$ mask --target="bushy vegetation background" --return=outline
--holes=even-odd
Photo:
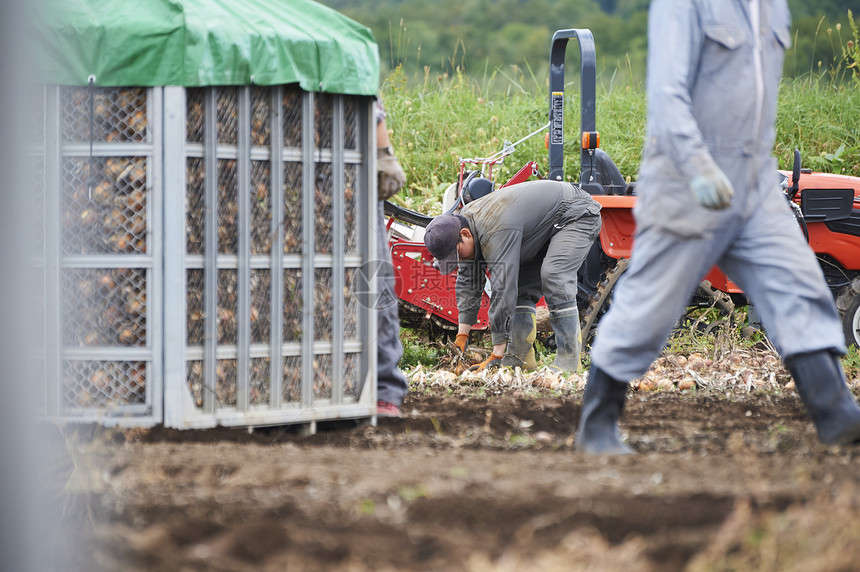
[[[628,66],[639,80],[644,77],[648,0],[320,0],[372,29],[380,47],[380,54],[386,74],[401,64],[409,77],[429,65],[432,73],[454,72],[458,67],[471,75],[482,74],[486,70],[520,68],[530,69],[540,76],[547,66],[549,40],[555,30],[569,28],[589,28],[596,38],[600,68],[608,70]],[[859,0],[788,0],[792,15],[796,49],[786,63],[786,75],[793,77],[805,74],[820,62],[825,65],[841,55],[837,26],[847,27],[847,11],[860,12]]]

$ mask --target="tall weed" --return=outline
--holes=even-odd
[[[852,37],[845,44],[843,48],[843,55],[845,62],[846,68],[852,71],[852,77],[855,81],[860,82],[860,31],[854,20],[852,11],[848,9],[848,15],[849,25],[852,33]]]

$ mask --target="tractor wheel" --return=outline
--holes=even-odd
[[[843,331],[848,346],[860,346],[860,279],[855,278],[851,284],[841,289],[836,299],[837,307],[839,311],[841,319]]]
[[[609,307],[612,292],[620,276],[625,272],[629,265],[629,260],[621,257],[611,269],[607,271],[603,279],[598,286],[596,294],[592,298],[587,308],[580,317],[582,345],[582,351],[591,346],[596,330],[596,326],[600,318],[605,314]]]

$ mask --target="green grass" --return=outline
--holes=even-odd
[[[409,328],[401,327],[400,339],[403,346],[403,354],[399,366],[400,368],[405,370],[410,369],[418,365],[423,365],[424,367],[435,368],[439,363],[439,359],[445,355],[445,349],[427,343],[427,341],[422,339],[419,333]]]
[[[860,377],[860,350],[857,346],[848,347],[848,352],[842,359],[842,364],[846,374],[849,379]]]
[[[777,139],[774,152],[783,168],[790,168],[790,158],[794,148],[800,149],[804,166],[819,171],[860,176],[860,82],[831,86],[820,86],[811,77],[784,83],[780,93],[777,122]]]

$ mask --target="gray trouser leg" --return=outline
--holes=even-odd
[[[577,299],[577,273],[598,235],[601,224],[600,216],[587,215],[558,230],[549,243],[541,268],[541,282],[544,295],[549,309],[566,306]]]
[[[760,315],[765,329],[781,355],[786,356],[831,349],[839,353],[844,353],[844,338],[835,305],[814,255],[805,242],[781,191],[775,189],[756,200],[748,200],[746,211],[731,221],[727,221],[713,236],[705,238],[684,238],[653,228],[638,232],[630,266],[615,288],[610,309],[600,322],[591,352],[592,365],[599,367],[616,380],[628,381],[642,375],[659,352],[669,332],[681,314],[696,285],[714,265],[718,265],[747,293]]]
[[[845,352],[845,341],[837,309],[818,262],[780,192],[753,211],[732,247],[717,264],[743,289],[754,305],[768,336],[782,357],[831,349],[841,354]]]
[[[377,289],[378,294],[376,302],[377,318],[377,399],[400,406],[408,390],[408,383],[406,377],[398,368],[403,351],[399,336],[400,328],[397,298],[394,293],[395,280],[390,256],[382,202],[379,201],[379,220],[377,229],[378,239],[377,254],[380,264],[377,274]]]
[[[541,270],[541,277],[546,300],[550,314],[550,323],[556,338],[557,352],[553,366],[567,372],[577,372],[580,366],[581,336],[577,303],[577,273],[599,233],[602,220],[597,216],[585,216],[558,230],[550,242]]]
[[[613,290],[611,304],[606,315],[601,318],[590,354],[592,367],[598,367],[615,380],[626,382],[644,374],[661,349],[670,331],[679,318],[695,287],[718,256],[717,252],[710,253],[706,239],[683,239],[665,232],[651,228],[637,233],[634,251],[628,269]]]

